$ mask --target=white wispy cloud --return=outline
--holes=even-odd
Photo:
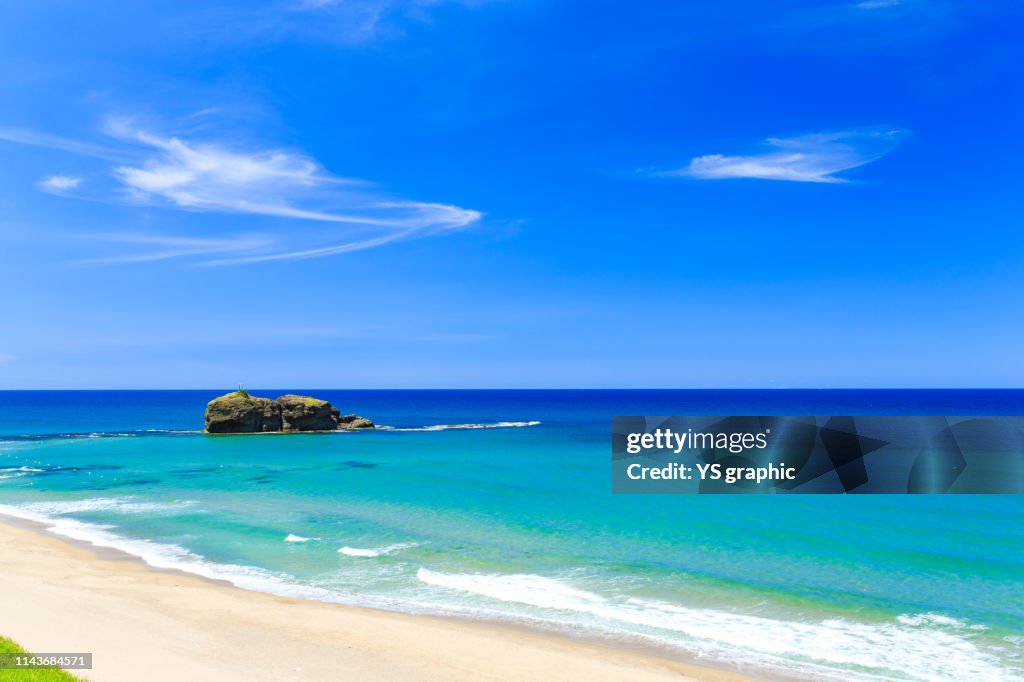
[[[864,0],[855,5],[857,8],[869,10],[874,9],[879,9],[898,6],[899,5],[904,4],[905,0]]]
[[[118,157],[115,152],[104,146],[88,142],[84,142],[59,136],[26,129],[6,128],[0,128],[0,140],[20,144],[45,148],[104,159],[114,159]]]
[[[77,188],[82,183],[82,178],[78,177],[63,175],[52,175],[42,179],[37,183],[38,187],[44,191],[55,192],[61,192]]]
[[[895,147],[905,132],[900,130],[872,130],[817,133],[788,138],[769,138],[765,141],[768,151],[745,155],[709,154],[693,158],[687,167],[667,174],[706,179],[729,179],[746,178],[800,182],[827,183],[847,182],[838,173],[865,165],[882,157]]]
[[[342,16],[372,16],[381,17],[389,15],[399,15],[421,19],[427,19],[429,10],[445,5],[453,5],[471,8],[493,3],[498,0],[300,0],[292,6],[299,11],[331,10],[337,12]]]
[[[273,247],[274,241],[264,236],[256,235],[241,235],[223,238],[187,237],[168,236],[156,234],[123,232],[91,234],[85,236],[90,240],[156,249],[125,254],[83,259],[77,262],[88,264],[108,264],[149,262],[189,256],[202,256],[207,257],[218,254],[237,254],[251,252]]]
[[[105,169],[107,193],[81,198],[179,210],[191,213],[238,214],[264,219],[277,219],[291,226],[285,239],[279,230],[269,235],[179,236],[129,233],[121,236],[95,235],[91,238],[150,250],[91,259],[96,263],[139,262],[174,258],[210,256],[203,264],[220,265],[322,257],[372,248],[400,241],[462,230],[480,221],[481,212],[448,204],[392,197],[366,181],[333,175],[313,158],[299,151],[264,147],[242,147],[214,139],[190,140],[178,135],[153,133],[138,127],[123,119],[112,119],[102,128],[116,149],[112,155],[121,161]],[[111,160],[107,147],[26,131],[2,139]],[[55,192],[72,190],[84,182],[84,178],[54,175],[39,182],[41,190]]]
[[[232,29],[228,36],[216,28],[212,29],[222,39],[234,40],[245,39],[275,40],[288,35],[300,35],[343,45],[358,46],[377,40],[401,38],[410,26],[428,24],[434,21],[438,10],[445,6],[471,8],[495,3],[499,0],[291,0],[285,2],[244,6],[242,10],[228,14],[226,22],[217,22]]]

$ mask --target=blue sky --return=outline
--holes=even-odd
[[[1016,3],[921,0],[606,3],[517,0],[291,0],[261,3],[85,3],[44,1],[0,7],[0,282],[6,295],[0,347],[0,388],[374,387],[745,387],[1024,386],[1024,194],[1021,190],[1024,12]]]

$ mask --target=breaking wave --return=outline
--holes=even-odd
[[[416,545],[416,543],[397,543],[376,548],[369,548],[367,549],[344,546],[337,551],[347,556],[369,558],[390,554]]]
[[[445,424],[421,426],[422,427],[401,427],[381,426],[376,428],[383,430],[407,432],[439,431],[467,429],[519,428],[540,425],[541,421],[501,421],[503,422],[487,423]]]
[[[857,622],[838,617],[804,621],[786,621],[728,611],[688,607],[652,599],[629,597],[609,597],[579,588],[563,581],[532,574],[462,574],[437,572],[420,567],[416,577],[425,584],[510,605],[525,605],[546,611],[554,620],[569,620],[630,631],[655,642],[719,660],[834,678],[838,670],[846,680],[1022,680],[985,648],[972,641],[971,627],[959,620],[936,614],[904,615],[890,621],[875,623]]]

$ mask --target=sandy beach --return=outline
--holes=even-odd
[[[31,652],[93,652],[95,668],[82,674],[95,682],[182,680],[423,680],[703,680],[711,682],[737,682],[754,678],[634,652],[497,626],[284,598],[241,589],[181,573],[154,570],[131,556],[87,547],[45,533],[45,528],[3,517],[0,521],[0,601],[0,634],[13,638]]]

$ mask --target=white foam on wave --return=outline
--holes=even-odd
[[[39,468],[26,466],[19,466],[15,467],[0,467],[0,480],[17,478],[44,471],[45,470]]]
[[[917,627],[920,626],[931,626],[944,627],[956,630],[968,629],[969,630],[984,630],[988,629],[986,626],[978,624],[969,624],[955,618],[939,614],[929,612],[920,614],[903,614],[897,617],[897,621],[904,625]]]
[[[60,516],[73,513],[104,512],[128,514],[173,512],[196,505],[196,501],[188,500],[163,503],[133,501],[133,496],[118,498],[92,498],[76,500],[50,501],[26,504],[20,508],[30,512],[46,516]]]
[[[514,428],[528,427],[540,425],[541,421],[503,421],[494,423],[481,423],[447,424],[431,425],[419,427],[398,427],[382,426],[377,428],[385,430],[409,432],[441,431],[448,430],[471,429]]]
[[[344,546],[338,550],[338,553],[353,557],[371,558],[389,554],[414,546],[417,543],[397,543],[386,546],[366,549]]]
[[[297,535],[293,534],[288,534],[284,539],[285,542],[296,543],[303,543],[321,539],[319,538],[311,538]]]
[[[20,506],[0,505],[0,514],[33,521],[47,525],[48,532],[98,547],[113,549],[138,557],[152,567],[182,571],[209,579],[226,581],[240,588],[270,593],[281,596],[332,602],[359,603],[336,591],[298,583],[289,575],[251,566],[212,562],[177,545],[127,537],[112,532],[114,526],[88,523],[69,518],[48,516]]]
[[[416,576],[424,583],[503,602],[561,611],[578,621],[598,623],[637,632],[664,645],[682,647],[693,654],[737,663],[800,671],[813,675],[833,675],[841,669],[845,680],[907,679],[934,682],[942,680],[1023,680],[990,653],[971,641],[972,635],[950,626],[957,620],[928,613],[919,621],[912,616],[881,623],[864,623],[838,618],[804,622],[777,620],[743,613],[686,607],[656,600],[630,597],[606,597],[551,578],[528,574],[451,574],[420,568]]]

